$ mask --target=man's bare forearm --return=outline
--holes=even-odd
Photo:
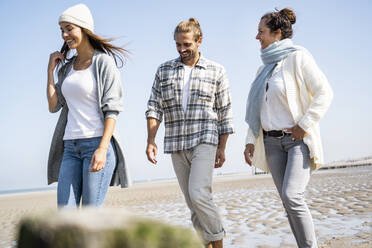
[[[223,149],[227,148],[226,147],[227,140],[229,136],[229,134],[227,133],[225,134],[223,134],[219,136],[219,139],[218,148]]]
[[[155,141],[156,134],[158,129],[160,125],[160,121],[154,118],[147,118],[147,127],[148,135],[147,142],[150,143],[154,143]]]

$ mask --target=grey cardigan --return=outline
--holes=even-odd
[[[117,115],[123,110],[122,98],[122,89],[120,77],[120,73],[117,68],[113,58],[106,54],[98,51],[95,51],[93,56],[92,63],[95,78],[97,83],[98,101],[102,120],[109,118],[116,119]],[[63,156],[64,148],[63,138],[67,122],[68,108],[65,99],[62,94],[61,89],[62,84],[71,69],[71,68],[76,57],[73,57],[72,60],[63,65],[58,72],[58,81],[55,86],[58,98],[58,104],[52,112],[57,112],[62,108],[53,136],[49,153],[48,164],[48,184],[58,181],[59,172]],[[110,185],[113,186],[119,185],[123,188],[129,187],[131,182],[125,162],[121,144],[118,136],[114,130],[114,133],[112,139],[116,156],[116,166],[111,181]]]

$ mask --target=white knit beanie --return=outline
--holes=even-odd
[[[94,32],[94,23],[93,18],[89,9],[85,4],[77,4],[67,9],[60,15],[58,23],[64,22],[68,22],[74,24],[75,24],[81,27],[90,30],[93,34]]]

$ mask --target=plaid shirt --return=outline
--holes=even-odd
[[[206,59],[200,55],[199,60],[192,71],[187,103],[187,110],[185,113],[182,106],[182,98],[184,78],[184,68],[180,58],[175,59],[164,63],[160,65],[157,71],[148,103],[148,108],[146,112],[146,118],[155,118],[161,122],[164,114],[165,124],[164,153],[171,153],[191,149],[201,143],[207,144],[218,145],[219,135],[233,132],[231,100],[228,81],[225,70],[222,66]]]

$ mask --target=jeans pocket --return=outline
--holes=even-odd
[[[98,148],[100,144],[102,137],[95,137],[91,138],[88,138],[81,141],[80,146],[80,150],[81,154],[85,157],[92,157],[94,153]]]
[[[74,140],[64,140],[63,142],[63,146],[65,151],[68,150],[73,150],[74,146]]]

